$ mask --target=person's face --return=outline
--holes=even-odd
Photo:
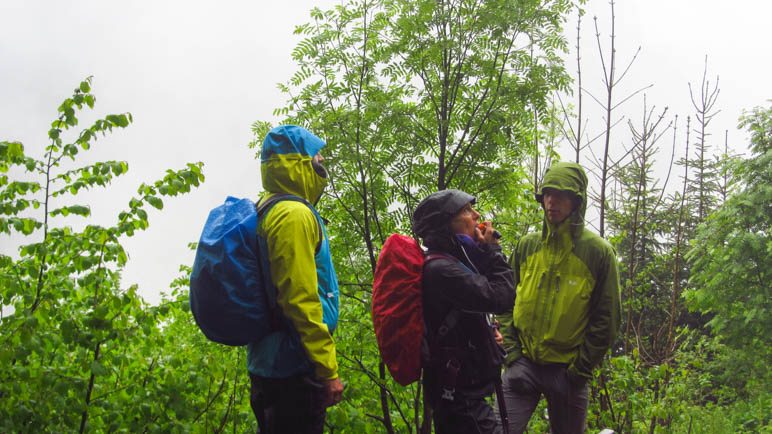
[[[465,206],[451,219],[450,226],[451,229],[454,234],[466,234],[473,238],[475,237],[475,228],[477,227],[477,223],[481,215],[472,207],[471,202]]]
[[[575,197],[572,193],[565,191],[547,188],[543,192],[543,205],[546,217],[549,222],[553,224],[560,224],[573,212],[575,205],[574,199]]]
[[[328,174],[326,168],[322,164],[324,158],[321,153],[317,153],[312,159],[311,163],[313,168],[318,175],[323,178],[327,178]]]

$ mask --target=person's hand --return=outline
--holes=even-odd
[[[344,385],[338,377],[334,379],[324,381],[325,395],[325,401],[324,406],[328,407],[338,404],[342,399],[342,394],[344,389]]]
[[[494,334],[495,342],[499,345],[503,346],[504,340],[504,338],[498,328],[495,328],[494,330]]]
[[[478,225],[475,229],[476,241],[479,243],[498,243],[498,239],[494,236],[495,230],[494,230],[490,221],[486,221],[478,224]]]

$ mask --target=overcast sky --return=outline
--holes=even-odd
[[[140,183],[162,178],[165,169],[183,167],[185,162],[204,161],[206,182],[187,196],[165,199],[165,210],[150,213],[150,228],[125,242],[131,258],[124,274],[124,286],[137,282],[144,297],[153,303],[178,274],[179,264],[192,262],[193,254],[185,246],[196,239],[208,212],[228,195],[256,197],[259,192],[259,166],[247,144],[251,140],[250,125],[255,120],[276,121],[271,111],[285,101],[275,84],[286,81],[295,70],[289,53],[299,39],[292,34],[295,25],[309,21],[309,11],[314,5],[326,9],[340,1],[286,0],[282,2],[234,1],[134,1],[76,0],[70,1],[0,0],[0,139],[22,141],[28,153],[40,158],[51,121],[56,117],[56,108],[86,76],[94,75],[93,92],[97,98],[95,115],[130,111],[134,117],[133,125],[96,142],[90,160],[128,160],[131,172],[115,181],[107,193],[97,192],[91,205],[95,221],[108,225],[126,205]],[[666,106],[683,118],[691,112],[687,82],[699,86],[706,54],[711,82],[720,75],[719,113],[711,129],[723,144],[723,130],[729,129],[730,142],[739,150],[746,136],[734,129],[741,110],[764,104],[772,95],[769,18],[772,14],[772,2],[761,0],[641,0],[621,1],[616,5],[618,65],[624,67],[640,45],[642,52],[619,90],[620,96],[652,83],[654,87],[646,91],[649,105]],[[608,2],[589,0],[590,11],[583,21],[585,85],[600,96],[601,84],[591,71],[598,69],[591,17],[597,14],[604,44],[608,44]],[[640,116],[641,97],[626,104],[630,117]],[[0,236],[0,252],[13,252],[13,241]],[[570,23],[566,30],[573,46],[575,30]],[[589,129],[601,128],[596,118]],[[84,116],[82,126],[94,117]],[[569,71],[575,69],[570,58]]]

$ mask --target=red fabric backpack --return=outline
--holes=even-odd
[[[391,234],[383,246],[375,270],[372,297],[372,315],[378,346],[383,360],[395,381],[402,385],[408,385],[418,380],[421,372],[422,345],[425,327],[423,316],[422,299],[422,275],[424,263],[436,256],[446,256],[433,254],[426,257],[416,240],[410,237],[398,234]]]

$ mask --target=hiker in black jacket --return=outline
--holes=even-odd
[[[413,215],[413,230],[422,240],[432,258],[425,264],[423,274],[423,305],[429,353],[424,370],[424,383],[428,400],[434,411],[433,417],[437,434],[460,433],[502,433],[501,424],[490,405],[485,402],[485,398],[493,395],[495,384],[499,381],[503,352],[496,339],[497,332],[492,325],[489,313],[509,312],[513,308],[514,282],[512,270],[502,254],[490,222],[478,223],[480,215],[472,206],[475,202],[475,197],[458,190],[444,190],[432,194],[419,203]]]

